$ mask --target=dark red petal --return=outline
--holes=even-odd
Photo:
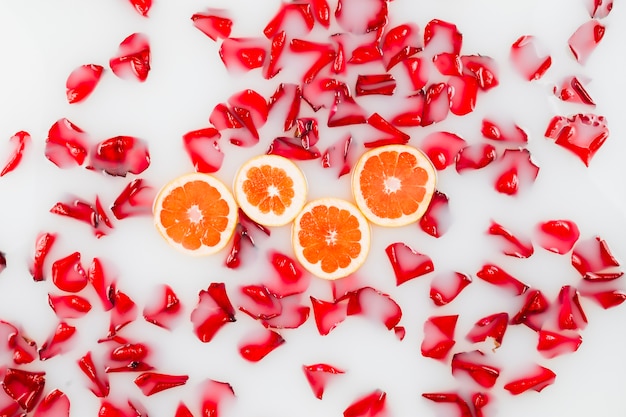
[[[275,251],[270,251],[269,256],[270,263],[275,273],[272,278],[265,285],[268,291],[276,298],[281,298],[293,295],[304,293],[309,286],[311,278],[309,274],[306,274],[300,265],[295,260],[281,252]]]
[[[579,292],[574,288],[568,285],[564,285],[561,289],[558,296],[558,327],[562,330],[573,330],[584,329],[587,324],[587,319],[579,300]]]
[[[443,316],[429,317],[423,327],[424,337],[420,347],[422,356],[444,361],[455,344],[454,335],[455,329],[459,315],[450,315],[448,316]]]
[[[542,326],[544,317],[540,317],[548,310],[549,303],[541,291],[534,289],[530,289],[526,294],[524,303],[517,314],[511,319],[511,324],[524,324],[537,332]]]
[[[69,351],[72,347],[68,345],[76,332],[76,328],[64,322],[60,322],[51,336],[44,342],[39,350],[39,357],[41,361],[47,360],[59,354]]]
[[[617,260],[612,254],[606,241],[598,236],[597,237],[578,241],[574,246],[571,258],[571,262],[574,267],[581,275],[585,279],[589,281],[609,281],[621,277],[623,273]]]
[[[384,27],[387,22],[388,9],[386,0],[368,0],[364,1],[358,0],[339,0],[335,12],[335,17],[340,27],[346,32],[354,34],[364,34],[369,32],[373,32]]]
[[[462,55],[460,58],[464,74],[472,75],[477,79],[479,86],[482,90],[488,90],[498,85],[499,83],[497,76],[497,65],[494,59],[488,56],[476,55]]]
[[[460,397],[459,394],[455,393],[444,392],[442,393],[423,393],[421,396],[427,399],[436,403],[444,403],[455,404],[458,408],[460,417],[473,417],[471,410],[467,402]]]
[[[240,288],[241,293],[245,296],[240,301],[239,306],[239,310],[244,312],[254,318],[259,319],[269,319],[280,315],[282,311],[282,305],[278,299],[270,294],[270,292],[264,286],[258,285],[248,285]]]
[[[516,233],[514,233],[502,225],[492,220],[487,232],[490,235],[500,237],[500,247],[503,254],[514,257],[521,258],[528,258],[534,253],[534,249],[530,239],[524,236],[520,236]]]
[[[315,18],[310,4],[308,2],[304,3],[282,3],[279,7],[277,14],[268,22],[263,31],[264,35],[268,38],[271,38],[281,31],[285,31],[287,27],[292,30],[291,36],[297,37],[304,36],[312,30],[315,23]]]
[[[483,119],[481,128],[481,132],[484,137],[492,140],[509,142],[523,145],[528,142],[528,136],[523,129],[513,122],[497,121],[490,119]]]
[[[244,109],[250,112],[252,125],[257,128],[261,127],[267,121],[269,110],[269,106],[267,100],[257,92],[251,89],[245,89],[230,96],[228,100],[228,103],[237,115],[243,121],[245,126],[253,131],[253,127],[248,125],[246,120],[241,115],[242,113],[237,109]]]
[[[364,143],[364,146],[368,148],[391,144],[404,144],[408,143],[410,136],[406,133],[401,131],[394,126],[380,115],[377,113],[373,113],[367,120],[368,125],[372,126],[379,131],[385,134],[384,138],[377,135],[375,139]]]
[[[552,61],[550,55],[544,52],[537,38],[531,35],[525,35],[517,39],[513,44],[510,51],[510,58],[514,68],[523,78],[529,81],[540,79],[551,65]]]
[[[489,283],[511,291],[516,295],[520,295],[526,292],[529,287],[499,267],[493,264],[485,264],[476,274],[477,277]]]
[[[372,318],[383,323],[390,331],[400,322],[402,315],[402,311],[400,307],[390,296],[370,287],[363,287],[350,294],[347,311],[348,316],[357,314]]]
[[[272,155],[277,155],[294,160],[309,160],[321,158],[321,154],[317,148],[313,146],[308,149],[303,147],[301,141],[295,138],[277,137],[270,144],[266,153]]]
[[[114,216],[119,220],[132,216],[147,215],[152,215],[152,203],[154,199],[155,190],[149,185],[145,183],[143,179],[137,178],[128,183],[126,187],[122,191],[115,200],[111,206],[111,210]]]
[[[123,40],[120,44],[117,54],[109,60],[109,65],[115,75],[124,79],[133,78],[141,82],[146,81],[150,69],[151,53],[148,38],[143,33],[133,33]]]
[[[94,230],[96,237],[100,237],[105,234],[102,227],[103,223],[107,226],[108,219],[105,213],[97,207],[85,201],[78,199],[76,199],[71,202],[57,202],[50,210],[51,213],[72,218],[87,224],[91,226]]]
[[[70,413],[70,400],[63,392],[57,389],[54,389],[46,395],[34,410],[33,417],[69,417]]]
[[[576,333],[560,333],[543,329],[538,331],[538,339],[537,350],[545,357],[549,359],[563,354],[572,353],[576,351],[582,343],[582,337]]]
[[[227,323],[236,321],[235,316],[235,311],[227,295],[224,283],[211,283],[207,289],[200,291],[198,303],[191,314],[191,318],[196,336],[204,343],[211,341],[219,329]]]
[[[104,368],[95,364],[91,356],[91,352],[87,352],[83,357],[78,360],[78,365],[85,375],[89,378],[92,386],[88,388],[98,397],[103,398],[108,396],[110,389],[108,375],[104,372]]]
[[[70,319],[82,317],[90,311],[92,306],[88,300],[83,297],[76,295],[56,295],[48,294],[48,303],[55,313],[60,319]]]
[[[18,166],[21,161],[25,147],[30,144],[31,138],[30,133],[23,131],[19,131],[8,140],[13,144],[13,149],[7,161],[4,166],[0,172],[0,177],[5,175],[14,170]]]
[[[550,122],[544,135],[548,138],[555,139],[556,144],[563,147],[576,155],[588,166],[591,160],[595,154],[605,142],[609,135],[609,131],[604,117],[593,114],[576,114],[569,117],[559,116],[555,116]]]
[[[496,159],[497,154],[494,146],[487,143],[477,144],[473,144],[465,147],[459,151],[456,161],[455,167],[457,172],[460,173],[467,170],[474,170],[483,168],[488,165]]]
[[[337,168],[339,178],[351,172],[354,160],[354,149],[352,137],[350,134],[340,139],[334,144],[328,147],[322,156],[322,164],[323,168]]]
[[[131,4],[139,14],[145,17],[147,17],[150,10],[152,6],[152,0],[128,0]]]
[[[79,252],[75,252],[54,262],[52,266],[52,281],[56,287],[63,291],[75,293],[83,289],[88,284],[87,275],[80,262],[81,256]]]
[[[87,98],[93,91],[97,85],[101,77],[104,70],[103,66],[95,64],[86,64],[78,67],[71,72],[66,81],[66,96],[69,103],[72,104],[80,102]]]
[[[355,96],[372,95],[384,95],[389,96],[393,95],[396,88],[396,82],[392,74],[372,74],[368,75],[358,75],[355,88]]]
[[[115,290],[112,298],[113,308],[111,311],[110,316],[109,335],[114,335],[121,329],[136,319],[138,314],[135,302],[126,294],[119,290]]]
[[[310,297],[315,320],[318,331],[322,336],[326,335],[339,324],[344,321],[347,316],[348,304],[349,300],[347,297],[334,302],[330,302],[317,299],[311,296]]]
[[[429,256],[417,252],[406,244],[400,242],[396,242],[388,246],[385,250],[395,274],[396,278],[396,284],[400,285],[410,280],[434,271],[434,264]]]
[[[200,384],[200,415],[208,417],[218,417],[226,405],[235,398],[235,393],[230,383],[207,379]]]
[[[222,43],[219,52],[219,54],[226,68],[234,73],[242,72],[246,72],[257,68],[261,68],[265,63],[270,46],[268,40],[262,37],[240,38],[232,38],[228,37]]]
[[[503,154],[498,160],[498,171],[494,186],[497,191],[503,194],[510,195],[516,195],[521,189],[528,188],[535,180],[539,172],[539,167],[533,162],[529,149],[506,149]]]
[[[233,23],[229,16],[227,10],[221,9],[209,9],[205,12],[199,12],[192,15],[191,19],[194,26],[214,41],[216,41],[220,38],[224,39],[229,37],[231,33]]]
[[[437,84],[432,84],[427,88],[424,105],[424,109],[422,119],[422,126],[428,126],[434,123],[443,121],[448,115],[450,108],[450,101],[449,88],[446,83],[439,83]]]
[[[135,378],[134,382],[141,390],[145,396],[149,396],[165,390],[186,384],[189,377],[186,375],[172,375],[153,372],[145,372]]]
[[[463,37],[454,24],[434,18],[433,20],[429,21],[424,30],[424,40],[425,50],[432,56],[444,53],[459,55],[461,50]]]
[[[429,134],[423,138],[420,148],[425,152],[437,170],[442,170],[454,163],[459,153],[467,144],[467,143],[464,139],[453,133],[442,131],[437,131]]]
[[[333,377],[335,375],[344,373],[344,371],[333,366],[323,363],[317,363],[319,364],[303,365],[303,370],[306,378],[316,398],[321,400],[327,384]]]
[[[8,368],[4,374],[4,378],[2,382],[2,386],[7,394],[17,402],[22,409],[28,412],[32,410],[38,402],[43,392],[45,381],[45,372],[33,372],[20,369]]]
[[[378,389],[369,394],[359,398],[353,402],[344,410],[343,415],[345,417],[384,417],[386,414],[386,408],[385,404],[386,396],[385,392]]]
[[[607,17],[611,11],[613,7],[613,0],[586,0],[585,3],[589,12],[590,17],[600,19]]]
[[[566,102],[578,103],[595,106],[595,103],[583,85],[582,81],[577,76],[571,76],[564,79],[559,86],[555,86],[553,90],[556,97]]]
[[[286,132],[296,125],[296,121],[299,117],[302,99],[302,90],[300,86],[295,84],[291,84],[281,83],[269,99],[267,103],[269,114],[279,113],[279,118],[284,120],[283,129]]]
[[[550,220],[538,223],[536,230],[536,237],[539,245],[549,251],[559,254],[564,254],[570,251],[578,240],[580,233],[577,224],[570,220],[562,220]]]
[[[446,272],[435,275],[431,282],[430,293],[430,297],[434,304],[438,306],[446,305],[456,298],[465,287],[469,285],[472,281],[471,277],[465,274],[458,272],[448,271]]]
[[[181,304],[178,298],[172,288],[166,284],[162,284],[157,289],[157,296],[150,297],[150,301],[146,305],[143,310],[143,316],[145,320],[160,327],[170,330],[172,329],[172,324],[178,317],[181,312]]]
[[[487,316],[480,319],[475,323],[473,328],[466,334],[466,339],[474,343],[484,342],[488,338],[493,339],[496,348],[500,346],[507,328],[509,318],[508,313],[504,312],[502,313],[498,313]]]
[[[579,63],[584,64],[595,49],[603,37],[605,32],[605,26],[604,26],[596,20],[591,20],[584,23],[572,34],[568,40],[569,47],[574,56]]]
[[[285,341],[279,333],[271,330],[266,330],[261,334],[256,334],[249,337],[240,344],[239,349],[240,355],[245,359],[251,362],[258,362],[285,342]]]
[[[477,383],[483,387],[490,388],[494,386],[500,374],[499,369],[487,363],[482,352],[478,351],[472,351],[470,352],[464,352],[455,354],[452,359],[451,365],[453,374],[460,372],[466,373]]]
[[[479,87],[479,83],[473,75],[463,75],[461,76],[453,76],[449,78],[447,82],[448,86],[448,91],[450,106],[450,110],[453,114],[461,116],[471,113],[475,109]]]
[[[196,172],[213,173],[217,171],[221,168],[224,157],[224,155],[219,146],[218,141],[221,136],[217,129],[212,127],[188,132],[183,135],[183,145],[193,165]]]
[[[147,144],[144,140],[130,136],[117,136],[102,141],[96,145],[91,153],[89,169],[101,171],[113,176],[118,176],[125,177],[128,173],[139,174],[146,170],[150,164],[150,157]]]
[[[419,221],[420,228],[425,232],[436,238],[443,236],[448,230],[451,224],[451,215],[448,197],[443,193],[436,190],[434,193],[432,198],[426,211]]]
[[[34,257],[29,269],[34,281],[41,281],[45,279],[44,271],[44,265],[47,257],[56,239],[56,234],[46,232],[38,235],[35,244],[35,250]]]
[[[104,273],[104,269],[99,258],[94,258],[87,272],[87,277],[89,282],[94,289],[100,299],[105,311],[109,311],[113,306],[113,295],[115,291],[115,287],[114,282],[107,280]]]
[[[81,129],[65,118],[63,118],[54,123],[49,130],[46,140],[45,151],[46,158],[61,168],[70,168],[70,167],[83,164],[87,155],[87,147],[88,135]]]
[[[539,392],[549,385],[551,385],[556,380],[556,374],[549,369],[541,366],[535,366],[535,368],[520,378],[511,381],[505,384],[503,387],[513,395],[517,395],[529,390],[533,390]]]
[[[360,106],[352,97],[342,90],[337,90],[335,97],[334,103],[329,110],[328,122],[327,123],[328,127],[335,127],[368,123],[368,118],[365,109]]]

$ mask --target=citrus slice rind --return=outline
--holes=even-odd
[[[354,204],[341,199],[335,198],[322,198],[307,203],[295,219],[292,228],[292,243],[296,257],[303,267],[317,277],[329,280],[334,280],[348,276],[358,270],[366,260],[370,248],[371,234],[368,221]]]
[[[233,185],[234,196],[239,206],[247,216],[257,223],[266,226],[283,226],[292,221],[298,214],[306,202],[307,194],[307,184],[305,176],[297,165],[289,159],[276,155],[260,155],[249,160],[242,165],[236,174]]]
[[[227,245],[233,234],[238,221],[238,210],[234,197],[226,185],[214,176],[203,173],[190,173],[177,178],[164,185],[158,193],[153,204],[154,223],[158,231],[168,244],[184,253],[196,256],[205,256],[217,253]]]
[[[400,227],[416,222],[424,215],[435,191],[436,181],[436,171],[430,159],[420,150],[410,145],[387,145],[371,149],[364,153],[357,162],[354,168],[352,178],[352,191],[357,206],[371,223],[381,226],[390,227]]]

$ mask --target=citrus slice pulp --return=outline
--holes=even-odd
[[[157,229],[167,242],[174,247],[186,253],[200,256],[213,254],[225,247],[232,236],[238,221],[238,213],[235,201],[231,193],[225,185],[217,178],[208,174],[200,173],[191,173],[179,177],[165,185],[158,193],[153,206],[154,221]]]
[[[370,246],[370,229],[367,220],[355,205],[344,200],[335,198],[323,198],[307,203],[294,221],[292,229],[292,241],[296,257],[303,267],[313,274],[321,278],[332,280],[338,279],[354,273],[365,262]]]
[[[391,227],[404,226],[420,219],[424,214],[430,202],[435,191],[436,179],[436,171],[428,157],[418,149],[409,145],[387,145],[372,149],[363,154],[355,166],[352,178],[352,188],[356,204],[368,220],[377,225]]]
[[[245,162],[236,175],[233,187],[235,199],[244,213],[254,221],[265,226],[282,226],[292,221],[300,211],[306,202],[307,186],[305,176],[297,165],[288,159],[277,155],[260,155]]]

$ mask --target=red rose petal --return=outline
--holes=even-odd
[[[491,119],[483,119],[482,123],[481,132],[485,138],[492,139],[492,140],[509,142],[523,145],[528,142],[528,135],[523,129],[516,124],[512,122],[495,121]]]
[[[139,174],[146,170],[150,164],[150,158],[147,143],[141,139],[129,136],[117,136],[105,140],[97,144],[91,154],[89,169],[99,170],[113,176],[118,176],[125,177],[128,173]]]
[[[265,286],[272,295],[277,298],[281,298],[293,295],[304,293],[309,286],[311,279],[310,275],[305,273],[301,266],[292,258],[278,251],[271,251],[269,254],[269,261],[275,273],[272,278],[268,280]]]
[[[185,385],[189,377],[186,375],[172,375],[153,372],[145,372],[135,378],[134,382],[141,390],[145,396],[150,396],[159,392],[179,386]]]
[[[21,408],[27,412],[32,410],[38,402],[43,392],[45,381],[45,372],[33,372],[20,369],[8,368],[5,373],[2,383],[5,392],[18,403]]]
[[[386,397],[386,393],[380,390],[376,390],[371,393],[360,398],[351,403],[343,412],[343,417],[387,417],[387,412],[385,404]]]
[[[120,44],[117,54],[109,60],[109,65],[114,74],[123,79],[135,79],[143,83],[147,79],[150,69],[151,53],[148,38],[143,33],[133,33],[123,40]]]
[[[288,28],[292,30],[291,36],[296,37],[305,36],[313,29],[315,22],[311,5],[308,3],[284,3],[280,5],[277,12],[266,25],[263,31],[264,35],[268,38],[272,38],[282,31]]]
[[[530,239],[524,236],[520,236],[516,233],[514,233],[502,225],[492,220],[487,232],[490,235],[495,236],[500,238],[500,247],[503,254],[514,257],[521,258],[528,258],[534,253],[534,249]]]
[[[545,318],[543,313],[547,311],[549,306],[549,302],[541,292],[540,290],[532,289],[526,292],[524,303],[517,314],[511,319],[511,324],[524,324],[533,330],[538,331],[542,326]]]
[[[88,388],[98,397],[103,398],[108,396],[110,391],[110,386],[108,376],[104,371],[104,367],[96,365],[91,356],[91,352],[88,352],[77,361],[80,368],[90,381],[92,385]]]
[[[450,404],[454,404],[458,410],[459,413],[458,416],[463,417],[472,417],[473,415],[471,410],[467,402],[460,397],[458,393],[446,392],[439,392],[435,393],[423,393],[421,396],[433,402],[437,403]]]
[[[348,305],[349,300],[347,297],[336,301],[337,302],[330,302],[317,299],[311,296],[312,307],[316,324],[319,334],[323,336],[328,334],[331,331],[347,317]]]
[[[87,275],[88,281],[95,291],[100,299],[104,310],[108,311],[113,308],[113,302],[112,297],[115,292],[115,283],[106,279],[102,263],[99,258],[94,258],[88,270]]]
[[[477,277],[489,283],[510,291],[516,295],[520,295],[526,292],[529,287],[499,267],[493,264],[485,264],[476,274]]]
[[[48,303],[55,313],[60,319],[69,319],[80,318],[87,314],[91,309],[91,304],[86,298],[76,295],[56,295],[48,294]]]
[[[464,75],[460,76],[451,76],[447,82],[450,107],[450,110],[453,114],[461,116],[471,113],[475,109],[479,87],[479,83],[473,75]]]
[[[17,168],[20,163],[26,146],[30,144],[31,138],[30,133],[23,131],[19,131],[8,140],[12,143],[13,149],[7,161],[4,166],[0,171],[0,177],[4,176],[12,171]]]
[[[427,89],[424,104],[424,109],[422,119],[422,126],[428,126],[435,123],[443,121],[448,116],[450,108],[450,101],[449,88],[446,83],[439,83],[437,84],[431,84]]]
[[[484,354],[477,350],[475,351],[458,353],[453,356],[451,364],[453,375],[462,372],[467,373],[474,381],[483,387],[490,388],[494,386],[500,374],[499,369],[485,362]]]
[[[593,100],[578,77],[574,76],[566,77],[559,86],[555,86],[553,90],[556,97],[566,102],[579,103],[594,106],[596,105]]]
[[[236,321],[235,316],[235,311],[228,297],[223,283],[211,283],[207,289],[200,291],[198,303],[191,314],[191,318],[196,336],[204,343],[210,342],[221,327],[227,323]]]
[[[348,135],[343,138],[339,139],[336,143],[328,147],[322,156],[322,164],[323,168],[333,168],[338,167],[338,178],[350,173],[354,160],[354,151],[353,153],[354,146],[352,146],[353,141],[351,135]]]
[[[152,215],[152,202],[154,201],[155,191],[151,186],[145,183],[143,179],[137,178],[128,183],[126,187],[122,191],[115,200],[111,206],[111,210],[116,218],[120,220],[131,216]]]
[[[193,165],[196,172],[211,173],[217,172],[222,166],[224,155],[219,146],[218,141],[221,136],[218,130],[212,127],[188,132],[183,135],[183,145]]]
[[[591,54],[595,49],[604,36],[605,30],[605,26],[604,26],[596,20],[591,20],[584,23],[572,34],[568,40],[568,44],[571,51],[577,61],[582,64],[585,64]]]
[[[388,246],[385,250],[395,274],[396,278],[396,284],[400,285],[410,280],[434,271],[434,264],[429,256],[417,252],[406,244],[400,242],[396,242]]]
[[[498,192],[508,195],[515,195],[522,189],[529,187],[535,181],[540,169],[532,160],[530,152],[526,149],[506,149],[503,154],[498,160],[498,172],[494,187]]]
[[[354,34],[362,34],[375,31],[381,28],[386,24],[388,11],[387,8],[387,1],[383,0],[339,0],[335,12],[335,18],[340,27],[346,32]]]
[[[368,148],[391,144],[407,144],[411,136],[401,131],[394,126],[377,113],[373,113],[367,120],[368,125],[387,135],[381,138],[376,137],[376,139],[365,142],[364,146]]]
[[[478,82],[479,87],[483,90],[488,90],[500,84],[497,77],[497,65],[494,59],[488,56],[476,55],[462,55],[460,58],[464,74],[473,75]]]
[[[540,246],[549,251],[559,254],[564,254],[570,251],[578,240],[580,235],[579,229],[575,222],[568,220],[549,220],[537,224],[536,233],[537,240]]]
[[[103,66],[95,64],[86,64],[78,67],[71,72],[66,81],[66,96],[69,103],[72,104],[80,102],[86,99],[93,91],[99,82],[104,70]]]
[[[211,8],[204,12],[199,12],[192,15],[191,19],[195,27],[216,42],[220,38],[224,39],[229,37],[231,33],[233,23],[227,10]]]
[[[54,123],[49,130],[46,140],[45,151],[46,158],[61,168],[70,168],[70,167],[83,164],[87,155],[87,145],[88,135],[80,128],[75,125],[67,119],[63,118]]]
[[[525,35],[517,39],[513,44],[510,51],[510,58],[514,68],[524,79],[531,81],[540,79],[550,67],[552,62],[550,55],[544,52],[541,44],[533,35]]]
[[[459,136],[453,133],[442,131],[438,132],[434,132],[423,138],[420,149],[425,152],[437,170],[442,170],[454,163],[459,153],[467,144],[465,140]]]
[[[458,173],[461,173],[467,170],[475,170],[483,168],[493,162],[497,156],[495,148],[492,144],[484,143],[482,144],[473,144],[465,147],[459,151],[456,161],[455,168]]]
[[[56,287],[63,291],[75,293],[80,291],[88,284],[87,275],[80,262],[81,256],[79,252],[75,252],[54,262],[52,266],[52,281]]]
[[[595,154],[605,142],[609,135],[609,131],[604,117],[593,114],[577,114],[569,117],[559,116],[555,116],[550,122],[544,135],[548,138],[555,139],[555,143],[573,153],[581,159],[587,167]]]
[[[496,348],[500,346],[507,328],[509,317],[507,313],[503,312],[490,315],[482,318],[477,321],[466,336],[466,339],[474,343],[484,342],[488,338],[493,339]]]
[[[44,270],[45,261],[56,239],[56,234],[47,232],[38,234],[35,244],[35,251],[33,259],[29,269],[34,281],[41,281],[45,279]]]
[[[59,354],[67,352],[71,349],[71,344],[69,347],[68,345],[76,333],[76,327],[69,325],[64,322],[60,322],[52,335],[44,342],[39,350],[39,357],[41,361],[49,359]]]
[[[549,369],[541,366],[535,366],[535,369],[529,372],[525,375],[509,382],[504,385],[504,389],[508,391],[513,395],[518,395],[526,391],[532,390],[539,392],[549,385],[551,385],[556,380],[556,374]]]
[[[400,307],[390,296],[370,287],[363,287],[350,294],[347,310],[347,315],[362,315],[383,323],[390,331],[400,322],[402,315],[402,311]]]
[[[208,379],[200,384],[200,389],[199,393],[200,401],[200,415],[203,416],[219,417],[225,408],[235,397],[235,393],[230,383]]]
[[[434,304],[438,306],[446,305],[455,299],[460,294],[463,289],[469,285],[472,281],[471,277],[465,274],[458,272],[448,271],[435,275],[431,282],[430,293],[430,297]]]
[[[261,334],[254,334],[248,337],[240,344],[239,349],[240,355],[245,359],[251,362],[257,362],[261,360],[266,356],[285,342],[285,341],[279,333],[271,330],[266,330]]]
[[[595,18],[600,19],[607,17],[611,11],[613,7],[613,0],[585,0],[591,18]]]
[[[563,354],[572,353],[576,351],[582,343],[582,338],[579,334],[573,333],[559,333],[543,329],[538,332],[538,339],[537,350],[546,358],[550,359]]]
[[[561,289],[558,296],[558,327],[562,330],[573,330],[584,329],[587,324],[587,318],[583,310],[579,300],[579,292],[574,288],[568,285],[564,285]]]
[[[419,221],[419,226],[423,231],[436,238],[443,236],[448,230],[452,222],[448,196],[436,190],[426,211]]]
[[[333,377],[334,375],[343,374],[345,371],[330,365],[322,363],[307,365],[303,365],[303,370],[306,378],[316,398],[321,400],[326,387],[328,383]]]
[[[574,267],[581,275],[585,279],[589,281],[609,281],[621,277],[624,272],[619,268],[620,264],[612,254],[606,241],[598,236],[579,241],[574,245],[571,257],[571,262]]]
[[[152,0],[128,0],[131,4],[139,14],[145,17],[147,17],[148,13],[150,10],[152,6]]]
[[[420,347],[422,356],[444,361],[455,344],[454,335],[455,329],[458,319],[458,315],[450,315],[448,316],[443,316],[429,317],[423,327],[424,337]]]
[[[33,417],[69,417],[70,413],[70,401],[66,394],[57,389],[54,389],[44,397],[34,410]]]
[[[157,289],[158,297],[151,297],[150,300],[143,310],[143,316],[146,321],[160,327],[171,330],[173,326],[173,323],[178,317],[181,312],[181,303],[173,290],[169,285],[162,284]]]
[[[424,43],[426,51],[433,56],[444,53],[448,53],[457,55],[460,54],[463,38],[461,34],[453,23],[448,22],[437,19],[429,21],[424,30]]]
[[[373,74],[369,75],[358,75],[355,88],[355,96],[372,95],[382,95],[389,96],[393,95],[396,88],[396,82],[392,74]]]

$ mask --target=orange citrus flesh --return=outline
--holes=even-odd
[[[225,247],[233,233],[237,222],[237,210],[235,201],[227,187],[216,178],[208,174],[194,173],[177,178],[165,185],[158,194],[153,207],[155,223],[158,230],[168,243],[186,253],[198,255],[207,255],[217,252]]]
[[[421,218],[429,205],[435,190],[436,180],[436,171],[428,157],[416,148],[409,145],[388,145],[372,149],[364,154],[355,165],[352,181],[353,192],[357,206],[372,223],[383,226],[402,226],[415,222]]]
[[[243,211],[253,220],[265,226],[282,226],[292,221],[301,210],[306,200],[307,190],[307,184],[303,173],[293,162],[283,157],[275,155],[261,155],[246,162],[239,170],[235,178],[233,189],[236,200]]]
[[[370,246],[370,231],[368,222],[358,209],[352,204],[344,200],[333,198],[323,198],[308,203],[294,221],[292,233],[292,239],[295,253],[298,260],[308,271],[321,278],[332,280],[344,277],[354,272],[365,262]]]

